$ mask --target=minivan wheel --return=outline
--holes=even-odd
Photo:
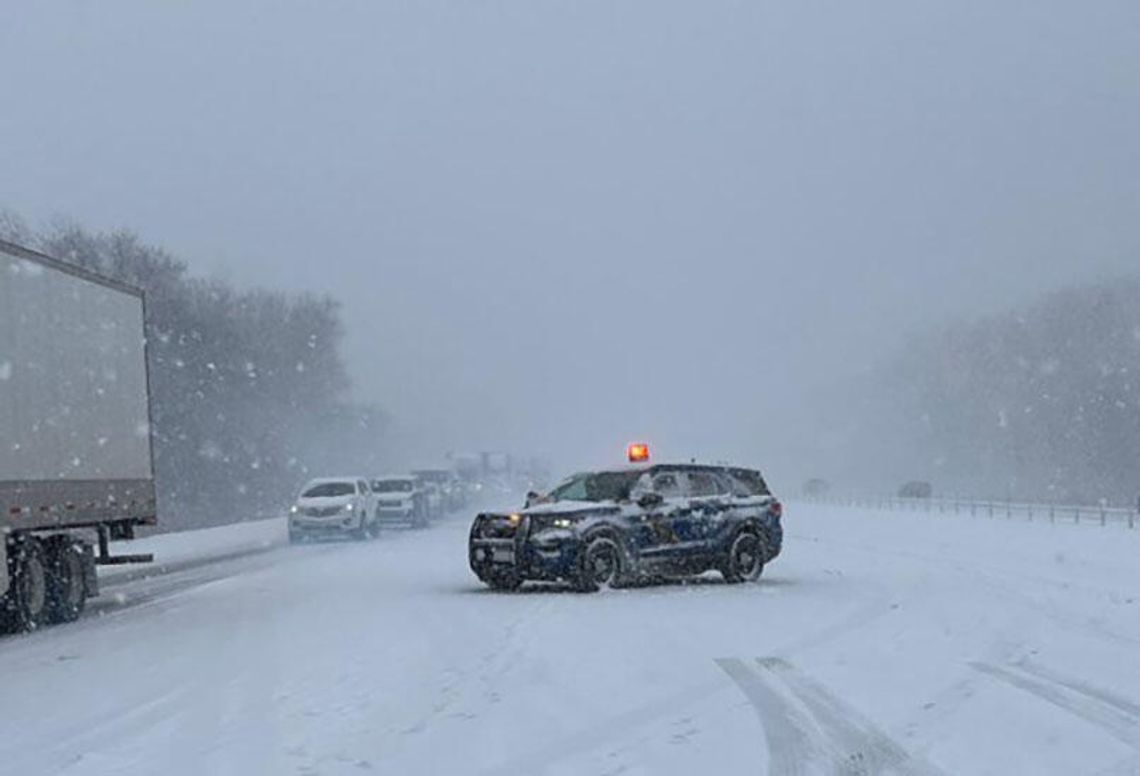
[[[594,592],[604,587],[617,587],[622,573],[622,552],[616,541],[607,536],[600,536],[589,540],[580,555],[575,586],[580,592]]]
[[[763,539],[755,532],[751,530],[744,530],[737,534],[730,545],[727,555],[721,568],[721,572],[726,582],[731,584],[756,581],[761,575],[764,567],[766,549]]]

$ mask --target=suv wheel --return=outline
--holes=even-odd
[[[428,519],[426,514],[427,510],[426,505],[421,501],[415,502],[412,520],[412,527],[416,529],[422,529],[428,527]]]
[[[497,591],[513,591],[518,589],[522,583],[521,577],[516,573],[512,571],[490,572],[484,579],[488,586]]]
[[[766,554],[766,546],[759,534],[752,530],[742,530],[734,538],[729,547],[727,555],[721,568],[721,572],[726,582],[731,584],[756,581],[762,575]]]
[[[615,540],[607,536],[599,536],[588,540],[580,555],[575,586],[580,592],[594,592],[603,587],[616,587],[619,583],[622,573],[622,551]]]

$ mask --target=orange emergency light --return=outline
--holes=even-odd
[[[632,463],[644,463],[649,461],[650,455],[648,443],[631,443],[628,447],[627,452],[628,460]]]

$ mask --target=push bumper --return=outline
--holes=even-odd
[[[571,578],[576,567],[580,543],[576,539],[568,537],[557,542],[539,542],[517,538],[480,538],[472,537],[469,541],[469,561],[472,571],[482,580],[507,572],[526,580],[550,581]]]

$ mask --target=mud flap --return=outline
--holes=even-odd
[[[89,597],[97,596],[99,593],[94,548],[89,542],[82,542],[79,546],[82,551],[83,578],[86,592]]]
[[[2,598],[7,594],[10,583],[8,569],[8,532],[5,531],[0,534],[0,598]]]

